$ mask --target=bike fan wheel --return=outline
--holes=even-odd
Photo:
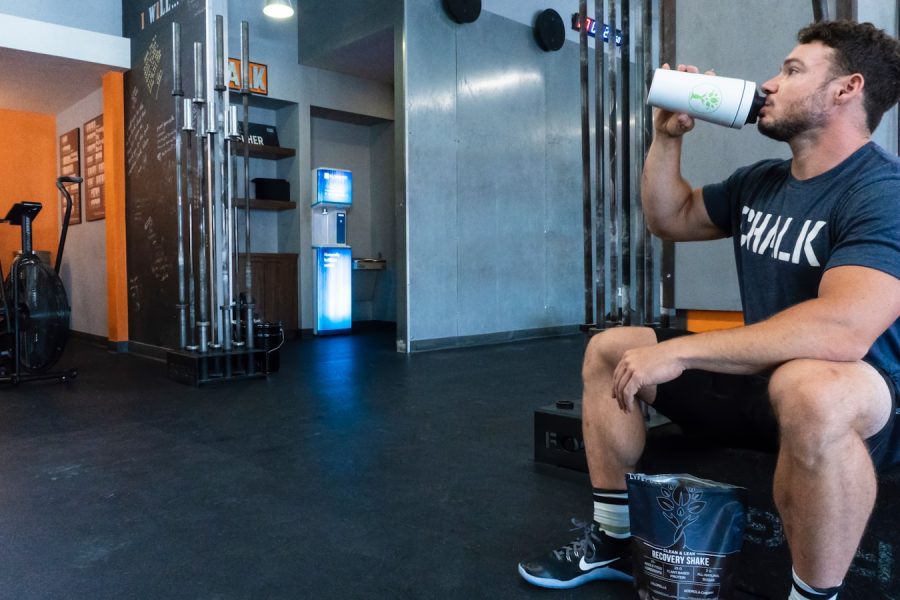
[[[62,282],[53,269],[43,263],[35,256],[20,256],[16,280],[18,299],[19,339],[20,348],[19,361],[22,368],[30,372],[38,372],[46,370],[55,364],[61,356],[69,335],[71,309]],[[7,281],[7,297],[9,302],[13,302],[13,292],[12,283]]]

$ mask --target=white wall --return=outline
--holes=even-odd
[[[72,330],[91,334],[106,338],[108,333],[106,250],[106,220],[87,221],[85,213],[85,187],[82,183],[81,213],[82,223],[69,226],[61,270],[61,276],[72,308],[71,325]],[[57,136],[76,128],[80,128],[81,162],[81,173],[85,174],[84,123],[103,113],[103,89],[98,90],[57,115]],[[62,209],[58,208],[59,212],[59,223],[63,221]]]
[[[112,35],[122,36],[122,0],[0,0],[0,13],[30,19]]]
[[[321,118],[311,118],[311,159],[314,168],[323,167],[351,170],[353,174],[353,206],[348,212],[348,243],[353,247],[354,256],[371,256],[373,249],[370,223],[373,209],[371,199],[371,153],[369,127]]]
[[[372,239],[372,251],[368,257],[386,259],[386,270],[369,278],[375,279],[372,303],[372,319],[382,321],[395,322],[397,318],[396,284],[397,268],[396,254],[397,234],[394,200],[395,190],[395,164],[394,157],[395,127],[394,122],[371,126],[371,177],[372,185],[371,196],[373,209],[370,227]]]

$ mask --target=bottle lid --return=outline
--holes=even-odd
[[[759,103],[756,99],[759,95],[755,82],[745,81],[740,104],[731,127],[737,129],[742,128],[744,124],[754,122],[759,112],[759,107],[753,112],[753,108]]]
[[[746,121],[747,124],[752,124],[756,123],[761,108],[765,105],[766,95],[756,91],[753,98],[752,103]]]

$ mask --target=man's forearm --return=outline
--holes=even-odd
[[[803,358],[836,361],[852,361],[861,359],[868,347],[854,341],[854,333],[849,322],[825,302],[815,299],[794,306],[764,321],[748,326],[681,337],[660,344],[674,354],[686,369],[701,369],[715,372],[745,374],[760,372],[791,360]]]

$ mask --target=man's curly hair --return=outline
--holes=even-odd
[[[802,44],[819,42],[833,49],[832,73],[837,76],[859,73],[864,77],[864,103],[869,131],[873,132],[877,127],[884,113],[900,100],[900,41],[869,23],[858,23],[846,20],[816,22],[798,32],[798,41]]]

